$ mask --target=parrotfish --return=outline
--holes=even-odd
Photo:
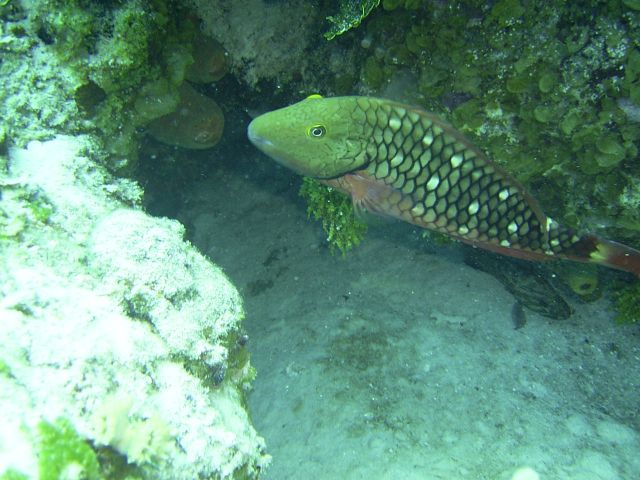
[[[460,132],[438,117],[419,108],[383,99],[355,96],[325,98],[313,95],[302,101],[264,114],[254,119],[248,127],[248,137],[256,147],[281,164],[302,175],[312,177],[351,196],[355,207],[443,233],[469,244],[514,257],[532,260],[564,259],[601,264],[640,275],[640,250],[590,234],[583,235],[545,215],[536,201],[519,182],[492,161]]]

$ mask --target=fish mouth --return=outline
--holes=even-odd
[[[257,147],[261,149],[266,148],[272,147],[274,146],[272,142],[259,135],[255,132],[255,123],[253,120],[249,125],[247,130],[247,134],[250,141]]]
[[[262,152],[274,160],[281,165],[294,171],[309,176],[305,169],[300,167],[299,162],[284,149],[282,147],[276,138],[275,142],[258,133],[261,132],[265,133],[265,126],[262,120],[264,115],[253,120],[249,125],[247,131],[247,135],[252,144]],[[270,136],[267,129],[266,137]]]

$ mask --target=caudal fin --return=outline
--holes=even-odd
[[[580,239],[574,247],[575,250],[582,249],[586,255],[577,257],[570,256],[570,258],[599,264],[632,273],[640,278],[640,251],[620,243],[603,239],[594,235],[586,235]]]

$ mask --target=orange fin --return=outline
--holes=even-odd
[[[369,177],[361,172],[354,172],[343,176],[332,179],[321,180],[321,183],[336,188],[351,197],[356,216],[361,219],[372,216],[371,214],[388,219],[403,219],[387,208],[386,199],[393,191],[392,187]]]
[[[634,274],[640,278],[640,251],[623,244],[600,238],[594,235],[586,235],[582,241],[592,243],[592,249],[587,258],[582,260],[604,265],[613,268],[629,272]],[[582,259],[569,257],[576,260]]]

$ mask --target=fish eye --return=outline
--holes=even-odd
[[[326,131],[325,127],[321,125],[316,125],[309,128],[308,133],[310,136],[318,138],[322,137],[325,135]]]

